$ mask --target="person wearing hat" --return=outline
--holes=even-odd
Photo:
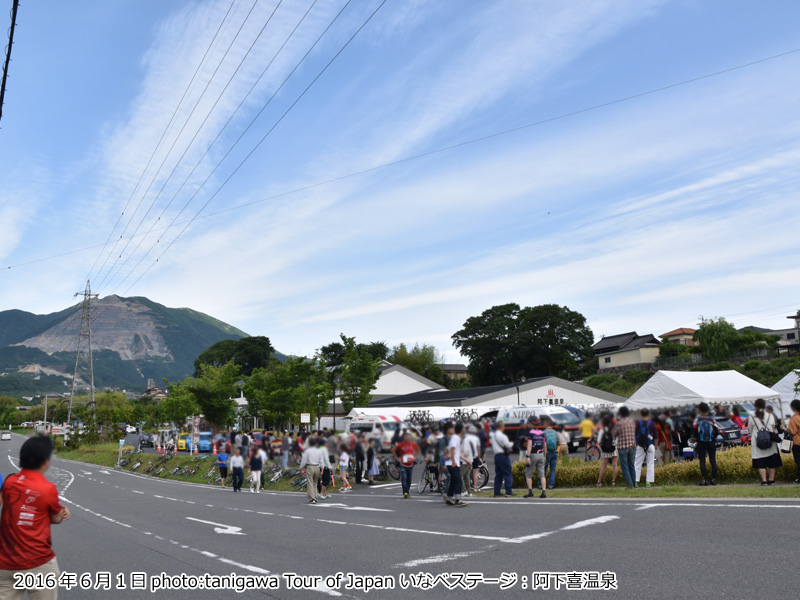
[[[546,443],[543,430],[539,429],[540,420],[534,413],[527,420],[530,430],[525,452],[526,476],[526,481],[528,488],[528,492],[525,498],[531,498],[534,496],[533,491],[533,474],[535,470],[542,491],[539,498],[546,498],[546,494],[547,484],[545,476],[545,457]]]

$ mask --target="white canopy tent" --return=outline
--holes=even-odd
[[[429,412],[433,420],[437,421],[451,417],[455,410],[464,410],[457,407],[438,407],[434,406],[421,409],[418,407],[387,407],[382,406],[378,407],[360,407],[354,408],[344,417],[348,419],[358,416],[396,416],[402,420],[406,420],[409,413],[413,411],[425,410]],[[488,413],[497,411],[497,407],[488,406],[486,407],[470,407],[465,410],[475,410],[479,418]]]
[[[677,371],[659,371],[623,404],[632,410],[673,408],[684,406],[692,406],[702,402],[710,404],[725,404],[753,402],[760,397],[768,401],[777,401],[781,398],[777,392],[755,381],[736,371],[688,372]]]
[[[780,395],[783,417],[790,417],[792,413],[790,406],[791,401],[795,399],[800,399],[800,393],[795,391],[795,387],[800,379],[800,370],[793,370],[772,387],[772,390]]]

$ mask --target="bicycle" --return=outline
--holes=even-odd
[[[418,493],[423,494],[430,487],[431,492],[440,493],[441,489],[439,479],[439,472],[438,465],[430,462],[426,464],[421,477],[418,483]]]
[[[137,469],[141,467],[142,463],[142,461],[137,461],[131,468],[130,470],[133,471],[137,471]]]
[[[392,459],[391,460],[384,457],[380,457],[379,462],[379,474],[377,477],[379,480],[384,481],[387,475],[396,481],[400,479],[400,472],[398,464],[396,460]]]
[[[600,460],[602,455],[602,451],[597,442],[596,438],[592,437],[589,441],[586,448],[585,462],[589,462],[593,461]]]
[[[292,488],[296,491],[305,491],[307,488],[308,482],[307,478],[305,474],[301,474],[294,478],[291,483]]]
[[[478,467],[478,471],[477,485],[473,491],[477,491],[482,489],[488,483],[489,479],[489,471],[485,463],[486,462],[481,461],[481,465]],[[474,467],[470,466],[468,473],[468,481],[472,484],[474,480],[473,475],[475,471]]]

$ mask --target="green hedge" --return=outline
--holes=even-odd
[[[751,447],[746,446],[717,452],[718,484],[748,484],[760,481],[760,475],[752,468]],[[569,459],[565,461],[559,461],[556,471],[556,487],[596,487],[600,469],[600,461],[586,462],[575,459]],[[663,466],[655,466],[655,483],[666,485],[696,485],[701,479],[698,460],[676,462]],[[795,463],[791,454],[781,454],[783,465],[776,473],[776,482],[793,482],[796,477]],[[512,466],[514,488],[525,488],[525,462],[519,461]],[[612,469],[610,463],[603,481],[610,486]],[[618,477],[618,485],[625,482],[620,471]]]

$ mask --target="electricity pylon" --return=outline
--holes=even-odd
[[[82,357],[88,368],[88,373],[90,389],[90,400],[87,407],[93,410],[95,406],[95,392],[93,371],[92,342],[91,324],[92,318],[92,303],[98,298],[98,294],[92,294],[90,284],[88,280],[84,291],[76,293],[75,297],[82,296],[81,321],[76,356],[75,368],[72,383],[69,403],[67,424],[71,424],[71,415],[76,385],[79,375]]]

